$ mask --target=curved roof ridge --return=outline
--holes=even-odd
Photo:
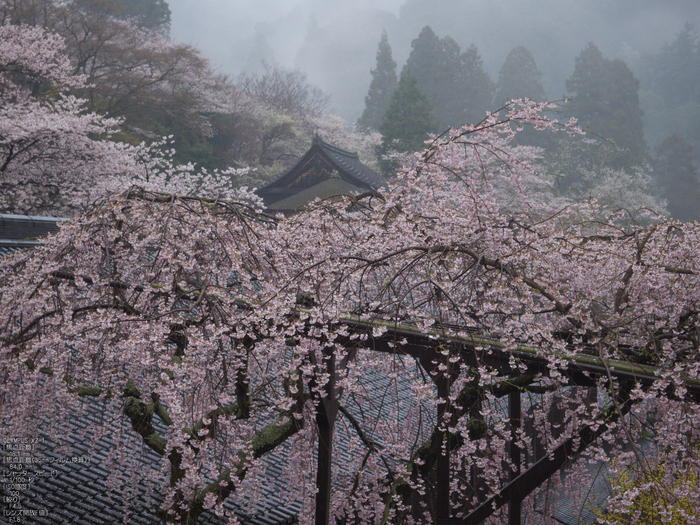
[[[266,206],[270,207],[275,203],[290,198],[293,194],[302,193],[322,180],[333,175],[329,170],[337,171],[339,176],[347,183],[356,187],[358,191],[372,191],[376,192],[387,186],[387,182],[383,177],[361,162],[360,158],[358,153],[348,151],[323,141],[317,134],[313,139],[310,149],[291,166],[282,172],[274,179],[255,191],[262,198]],[[325,168],[320,167],[319,163],[323,164]]]
[[[337,153],[354,158],[359,158],[359,154],[357,152],[353,152],[349,151],[328,143],[319,138],[318,144],[322,147],[329,149]]]

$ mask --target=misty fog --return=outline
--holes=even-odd
[[[694,0],[534,0],[525,2],[517,0],[357,0],[350,2],[335,0],[266,0],[255,2],[236,0],[170,0],[173,38],[198,46],[220,71],[232,76],[259,68],[262,61],[302,70],[311,82],[331,95],[331,109],[353,122],[361,115],[381,32],[386,29],[399,70],[410,53],[411,42],[425,25],[429,25],[439,37],[452,36],[463,49],[474,43],[478,48],[486,71],[495,79],[508,51],[522,44],[531,51],[543,76],[542,82],[549,99],[561,99],[566,92],[564,81],[573,73],[575,56],[592,40],[609,59],[621,58],[634,72],[642,55],[654,52],[680,32],[688,21],[700,27],[700,4]]]

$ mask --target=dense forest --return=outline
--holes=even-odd
[[[525,144],[542,147],[547,160],[545,172],[551,177],[557,192],[579,199],[594,195],[611,204],[626,207],[650,206],[657,209],[666,207],[673,216],[685,220],[700,219],[700,194],[698,190],[697,153],[700,149],[700,135],[691,123],[699,118],[700,92],[694,86],[700,85],[700,45],[697,32],[691,24],[687,24],[674,40],[644,59],[643,80],[648,91],[641,91],[642,83],[622,59],[608,59],[592,41],[575,57],[573,74],[566,81],[567,99],[560,109],[563,118],[574,117],[589,133],[589,140],[572,150],[570,144],[526,133],[520,140]],[[547,99],[540,70],[532,53],[525,46],[516,46],[508,54],[495,80],[485,70],[478,48],[473,44],[464,51],[450,35],[440,38],[426,25],[412,42],[412,50],[401,70],[400,80],[386,32],[382,33],[363,112],[358,122],[358,126],[381,131],[382,143],[377,151],[382,156],[392,149],[406,152],[419,150],[427,136],[464,123],[477,123],[491,110],[514,98]],[[639,101],[642,96],[657,99],[653,111],[645,113]],[[631,188],[626,198],[620,198],[621,180]],[[649,148],[644,129],[649,129],[656,147]],[[385,174],[396,167],[384,162]],[[678,114],[678,121],[667,117]]]

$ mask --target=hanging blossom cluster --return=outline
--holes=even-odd
[[[523,512],[551,514],[555,499],[546,492],[561,489],[582,506],[589,504],[590,471],[584,462],[614,459],[617,472],[635,472],[642,487],[699,501],[699,485],[679,482],[676,472],[700,472],[697,444],[700,412],[691,391],[700,378],[698,322],[700,227],[651,216],[641,226],[615,214],[602,219],[595,202],[573,203],[556,199],[532,166],[538,152],[512,144],[519,127],[527,125],[578,134],[574,121],[562,125],[545,118],[549,106],[521,99],[477,124],[448,132],[411,158],[384,194],[316,202],[294,217],[270,217],[243,199],[229,201],[163,193],[141,187],[100,201],[34,250],[0,260],[0,435],[35,435],[39,428],[63,445],[66,425],[90,403],[100,403],[105,417],[95,436],[117,427],[114,462],[128,462],[135,443],[163,457],[161,471],[144,473],[164,496],[160,513],[170,523],[194,523],[206,509],[225,516],[223,504],[230,497],[245,509],[256,503],[265,479],[265,455],[284,447],[290,499],[302,501],[301,523],[314,521],[316,427],[320,410],[338,410],[331,517],[338,523],[435,523],[435,464],[450,448],[452,514],[460,518],[501,489],[516,467],[505,452],[513,437],[504,408],[508,393],[522,393],[524,425],[515,433],[515,443],[523,452],[522,470],[585,427],[601,431],[601,438],[567,474],[540,488],[523,502]],[[633,482],[610,500],[610,508],[636,519]],[[412,336],[435,342],[426,360],[406,354]],[[124,475],[113,487],[128,490],[135,476]],[[664,475],[643,475],[661,463]],[[375,341],[385,341],[388,351],[376,352]],[[594,363],[584,374],[575,363]],[[634,379],[639,370],[646,371],[645,381]],[[161,177],[156,160],[152,176]]]

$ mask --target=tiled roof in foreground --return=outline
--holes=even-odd
[[[109,456],[116,449],[111,437],[119,433],[120,428],[110,428],[107,435],[99,439],[91,450],[91,430],[85,431],[91,425],[100,426],[105,416],[99,401],[87,399],[83,413],[74,419],[66,433],[70,451],[62,454],[55,453],[48,440],[37,444],[30,455],[41,460],[26,472],[35,480],[19,491],[22,506],[38,515],[25,518],[22,523],[46,525],[72,524],[81,525],[94,525],[124,523],[131,525],[153,525],[161,522],[156,512],[163,500],[158,493],[163,488],[157,484],[150,489],[145,482],[139,482],[127,506],[120,492],[112,492],[108,487],[108,478],[113,467]],[[255,479],[261,495],[252,509],[238,505],[230,497],[223,507],[234,512],[242,525],[291,525],[297,522],[297,517],[301,510],[301,502],[294,499],[296,488],[289,484],[288,446],[284,444],[262,457],[265,472]],[[369,398],[361,407],[350,399],[345,406],[366,429],[367,435],[376,442],[382,442],[372,431],[371,423],[387,418],[389,413],[397,409],[400,415],[409,407],[404,402],[411,398],[410,381],[403,380],[396,383],[383,374],[372,374],[362,382]],[[339,418],[336,428],[335,445],[339,477],[348,478],[352,474],[344,465],[350,464],[348,425]],[[164,459],[154,452],[136,445],[133,456],[139,463],[137,470],[140,475],[160,469]],[[211,510],[200,515],[198,525],[216,525],[222,523]],[[387,391],[398,390],[399,407],[387,397]],[[166,429],[157,417],[153,419],[154,425],[162,436]],[[1,450],[0,464],[7,466],[7,451]],[[10,484],[6,477],[0,477],[0,490]],[[133,434],[125,417],[121,429]]]

